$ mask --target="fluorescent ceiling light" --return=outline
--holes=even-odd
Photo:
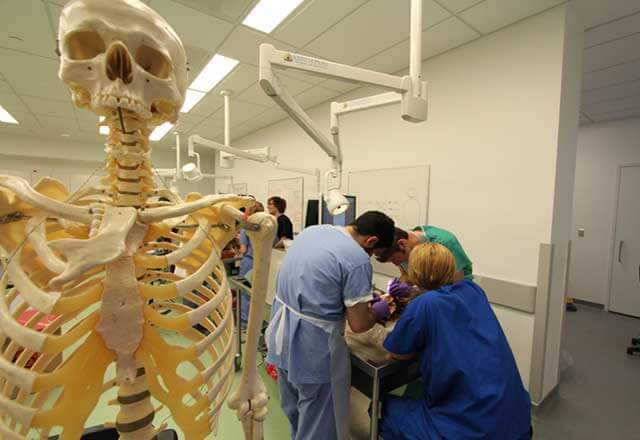
[[[184,103],[181,109],[181,113],[188,113],[206,94],[206,93],[191,89],[187,89]]]
[[[18,124],[18,121],[6,110],[0,105],[0,122],[2,122],[12,124]]]
[[[303,0],[260,0],[259,2],[247,16],[242,23],[247,26],[269,34],[295,9],[301,4]]]
[[[99,128],[99,133],[102,135],[109,135],[110,131],[110,129],[108,126],[104,125],[100,125]],[[99,118],[99,122],[100,122],[104,121],[105,117],[104,116],[100,116]]]
[[[200,73],[194,80],[189,87],[189,89],[207,93],[211,90],[235,68],[235,67],[240,61],[217,54],[216,53]]]
[[[150,140],[153,141],[158,141],[162,139],[173,127],[173,124],[169,123],[170,122],[166,122],[161,125],[155,128],[152,132],[150,136]]]

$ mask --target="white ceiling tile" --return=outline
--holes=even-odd
[[[239,64],[213,91],[213,93],[217,93],[222,90],[228,90],[236,94],[237,94],[245,90],[258,81],[259,78],[258,69],[254,66],[246,64]]]
[[[28,112],[20,113],[14,112],[12,114],[19,123],[20,124],[9,124],[0,122],[0,127],[2,127],[7,131],[18,133],[35,133],[42,128],[41,124],[38,121],[32,114]]]
[[[54,34],[57,39],[57,35],[58,37],[59,19],[64,5],[53,3],[55,2],[50,2],[46,5],[48,6],[50,15],[52,19],[53,29]],[[64,1],[61,2],[64,3]]]
[[[581,16],[585,28],[590,28],[596,25],[614,20],[621,17],[640,11],[640,4],[635,0],[577,0],[576,4]]]
[[[185,44],[185,49],[187,57],[188,69],[188,75],[189,81],[193,80],[210,60],[214,54],[211,52],[191,45]]]
[[[42,115],[45,116],[50,116],[60,118],[68,118],[72,119],[75,118],[74,107],[71,102],[54,100],[45,99],[27,96],[22,96],[23,101],[31,111],[34,114],[38,116]]]
[[[223,55],[238,60],[244,63],[251,64],[255,66],[259,65],[259,46],[263,43],[268,43],[273,44],[278,50],[295,51],[294,47],[276,41],[265,34],[254,30],[242,25],[240,25],[234,30],[217,52]]]
[[[52,133],[62,133],[72,131],[72,132],[79,131],[78,123],[75,118],[61,118],[49,116],[36,116],[36,118],[40,123],[43,127],[45,132]]]
[[[180,0],[174,0],[174,1],[185,5],[208,15],[211,15],[233,23],[239,19],[248,9],[253,0]]]
[[[587,105],[613,99],[618,99],[630,96],[640,96],[640,80],[635,80],[594,90],[588,91],[584,91],[582,94],[582,105]]]
[[[313,85],[317,85],[326,80],[325,78],[317,75],[310,74],[306,72],[289,69],[286,70],[277,68],[277,73],[278,77],[282,77],[284,82],[288,78],[289,78],[303,82]]]
[[[219,142],[222,140],[224,127],[216,119],[215,121],[210,118],[206,118],[194,127],[189,133],[191,135],[196,134],[201,136],[207,139],[210,139]]]
[[[583,105],[582,108],[583,113],[590,117],[597,117],[605,114],[621,112],[640,108],[640,94],[619,99],[615,99],[598,103]]]
[[[311,43],[305,48],[312,52],[333,61],[350,64],[357,64],[379,52],[384,50],[403,40],[409,36],[410,22],[410,2],[381,0],[371,0]],[[423,0],[423,28],[426,28],[450,16],[449,12],[430,0]]]
[[[583,60],[584,72],[590,72],[640,59],[640,32],[633,35],[604,44],[592,47],[584,51]]]
[[[333,80],[327,80],[319,83],[322,87],[337,91],[342,93],[346,93],[351,91],[361,86],[359,83],[354,83],[345,81]]]
[[[255,117],[250,121],[246,123],[249,124],[253,123],[254,125],[262,127],[270,125],[278,121],[288,118],[287,113],[279,107],[274,108],[270,109],[263,113]]]
[[[484,33],[489,33],[549,8],[565,2],[565,0],[487,0],[462,12],[459,16],[476,29]]]
[[[313,0],[304,5],[293,15],[288,18],[274,33],[274,37],[297,47],[303,47],[312,40],[359,6],[363,4],[367,0]]]
[[[223,106],[224,102],[223,98],[220,94],[215,92],[211,92],[200,101],[194,108],[190,110],[189,114],[197,115],[203,117],[209,116]]]
[[[193,46],[213,52],[232,30],[233,25],[225,21],[221,20],[209,15],[204,14],[193,9],[169,0],[152,0],[150,6],[166,19],[178,34],[184,43]]]
[[[276,105],[272,98],[267,95],[262,88],[259,83],[256,83],[250,87],[242,93],[237,96],[238,100],[250,103],[258,104],[267,107],[272,107]]]
[[[58,57],[55,53],[56,45],[54,34],[48,18],[45,4],[38,0],[0,1],[0,46],[54,59]]]
[[[205,118],[194,114],[188,114],[180,114],[178,121],[175,128],[177,132],[184,133],[188,133]]]
[[[24,115],[31,115],[29,110],[22,100],[10,87],[8,83],[4,82],[0,82],[0,104],[4,108],[15,118],[20,122]]]
[[[70,92],[67,87],[62,81],[58,79],[58,70],[59,64],[58,60],[49,59],[31,55],[15,52],[0,48],[0,69],[5,79],[15,90],[18,94],[34,96],[51,99],[66,100],[70,100]]]
[[[640,79],[640,60],[612,67],[606,69],[584,74],[583,77],[582,84],[583,90],[588,90],[600,88],[618,83]]]
[[[316,86],[294,97],[298,103],[303,109],[307,109],[336,97],[340,95],[340,93],[335,91],[318,86]]]
[[[426,59],[448,50],[459,46],[480,37],[478,33],[469,27],[456,17],[452,17],[422,32],[422,58]],[[409,50],[410,52],[409,39],[381,53],[362,63],[361,66],[370,69],[390,73],[394,73],[408,67],[409,63]]]
[[[439,3],[452,12],[456,13],[468,8],[484,0],[439,0]]]
[[[232,126],[239,125],[262,113],[263,113],[269,108],[259,105],[235,100],[230,101],[230,121]],[[224,113],[223,109],[221,109],[212,116],[211,119],[220,122],[222,127],[224,128]]]
[[[597,27],[585,32],[584,37],[584,44],[585,48],[627,36],[634,33],[640,32],[640,12],[635,14],[607,24]]]

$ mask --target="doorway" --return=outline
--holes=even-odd
[[[612,264],[609,305],[609,311],[640,318],[640,166],[621,166],[620,171],[614,242],[614,252]]]

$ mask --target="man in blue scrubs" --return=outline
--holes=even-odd
[[[276,296],[273,302],[269,327],[267,331],[268,361],[277,367],[281,406],[290,421],[292,440],[349,440],[349,427],[350,358],[344,338],[345,316],[353,332],[363,332],[371,328],[376,322],[389,316],[389,308],[385,300],[370,304],[372,299],[371,287],[372,277],[371,254],[391,245],[394,233],[394,221],[381,212],[369,211],[357,218],[354,223],[346,227],[324,225],[308,227],[294,240],[283,261],[277,280]]]
[[[454,281],[455,261],[453,256],[443,245],[427,243],[416,247],[410,256],[408,274],[410,281],[423,290],[404,310],[394,329],[385,340],[384,347],[397,359],[409,359],[417,355],[424,384],[424,399],[413,399],[389,396],[384,402],[380,429],[381,436],[386,440],[431,440],[435,439],[476,440],[530,440],[530,398],[524,387],[508,342],[483,290],[471,280]]]

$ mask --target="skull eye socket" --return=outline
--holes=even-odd
[[[171,63],[163,53],[149,46],[142,46],[137,49],[136,56],[136,62],[146,71],[157,78],[164,79],[168,78],[172,70]]]
[[[93,59],[95,57],[106,51],[106,46],[101,36],[96,31],[77,31],[68,35],[65,40],[65,52],[68,58],[78,61]]]

